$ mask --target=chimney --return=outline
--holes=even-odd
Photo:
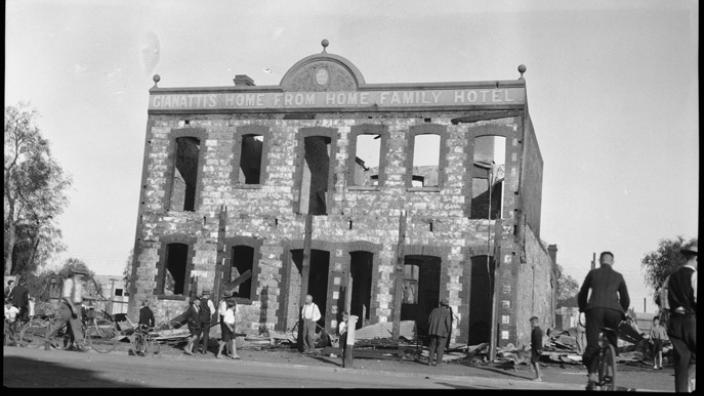
[[[243,74],[244,75],[236,75],[234,79],[235,86],[255,86],[253,79],[248,76]]]
[[[550,244],[547,249],[551,259],[553,262],[553,264],[556,264],[556,255],[558,250],[557,245],[553,244]]]

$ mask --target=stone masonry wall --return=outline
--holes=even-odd
[[[519,276],[523,281],[517,284],[516,294],[517,298],[516,316],[517,330],[517,343],[525,345],[530,344],[530,317],[537,316],[541,327],[544,331],[548,328],[554,327],[552,308],[552,301],[555,291],[551,275],[554,265],[546,249],[535,235],[530,227],[525,228],[526,263],[520,263]]]
[[[293,211],[297,183],[294,176],[302,151],[298,130],[305,127],[336,128],[336,152],[331,156],[334,182],[328,215],[315,217],[313,224],[313,248],[330,251],[330,269],[326,326],[333,330],[337,323],[337,308],[349,268],[349,254],[352,243],[363,242],[377,247],[371,309],[371,323],[392,321],[396,249],[399,235],[399,217],[403,209],[408,213],[405,245],[436,247],[441,253],[442,264],[440,298],[447,298],[457,317],[452,341],[466,338],[468,304],[466,264],[471,256],[488,253],[487,236],[494,221],[467,219],[471,182],[467,164],[471,161],[473,136],[494,131],[507,137],[507,161],[501,249],[500,279],[509,286],[499,288],[502,297],[515,303],[507,312],[518,320],[522,298],[516,298],[512,289],[520,289],[518,278],[527,276],[524,270],[517,271],[517,246],[513,240],[514,215],[517,203],[514,192],[518,190],[521,149],[521,126],[519,117],[454,125],[449,121],[460,114],[449,112],[397,113],[319,113],[313,120],[283,120],[283,114],[193,115],[150,115],[147,137],[142,215],[136,243],[135,284],[131,300],[130,315],[136,315],[136,308],[143,299],[154,295],[163,259],[162,244],[192,237],[193,264],[189,274],[198,280],[198,292],[213,288],[217,251],[219,207],[227,206],[226,237],[245,236],[263,240],[253,282],[256,292],[251,304],[238,304],[238,330],[254,333],[275,329],[283,330],[288,311],[286,292],[289,278],[286,274],[288,249],[302,248],[305,218]],[[169,154],[173,133],[186,118],[190,128],[203,131],[200,181],[195,212],[165,211],[172,158]],[[385,182],[379,187],[348,187],[348,149],[351,125],[384,124],[390,133],[385,154]],[[409,189],[406,183],[411,171],[408,159],[409,128],[427,124],[439,125],[444,128],[444,146],[441,151],[446,163],[440,188]],[[257,125],[269,128],[263,165],[265,178],[260,185],[233,184],[232,177],[238,165],[233,163],[236,128],[245,125]],[[159,297],[159,306],[167,316],[186,305],[176,297]],[[536,263],[542,263],[539,253],[530,253]]]

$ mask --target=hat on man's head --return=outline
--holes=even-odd
[[[698,250],[697,245],[693,245],[690,247],[682,248],[680,251],[683,255],[688,256],[698,256]]]
[[[449,302],[447,298],[444,298],[440,300],[440,304],[445,306],[449,306]]]

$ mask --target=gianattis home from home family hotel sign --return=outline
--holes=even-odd
[[[252,84],[224,87],[176,88],[160,88],[155,85],[150,91],[149,112],[190,111],[194,110],[217,111],[281,111],[302,109],[319,110],[349,110],[356,111],[389,109],[394,110],[418,108],[441,108],[456,109],[475,106],[490,107],[525,106],[525,83],[523,79],[503,81],[430,83],[380,84],[367,84],[359,71],[348,59],[324,51],[301,60],[288,70],[278,86],[256,86]],[[159,76],[154,77],[155,84],[159,81]],[[526,70],[518,68],[521,74]]]

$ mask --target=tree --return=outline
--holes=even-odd
[[[565,306],[569,307],[573,306],[577,306],[576,296],[579,290],[579,283],[572,277],[564,272],[562,267],[558,264],[555,265],[556,277],[557,281],[556,292],[557,306],[560,307]]]
[[[26,105],[5,106],[4,141],[4,269],[5,275],[31,272],[45,264],[51,254],[61,249],[60,232],[54,223],[55,217],[61,213],[67,202],[64,192],[70,185],[71,181],[51,155],[48,142],[41,134],[34,121],[37,115],[36,111],[27,109]]]
[[[31,295],[35,296],[42,300],[48,300],[50,297],[49,293],[52,279],[60,285],[61,285],[64,279],[69,278],[73,272],[80,272],[85,273],[83,285],[84,288],[83,295],[97,296],[101,294],[102,290],[100,283],[95,280],[95,274],[82,260],[75,258],[68,258],[58,270],[47,270],[35,275],[34,273],[28,273],[23,276],[25,284]]]
[[[647,285],[655,291],[659,290],[663,283],[666,277],[682,264],[686,262],[685,258],[680,252],[681,248],[698,244],[696,237],[686,242],[682,236],[679,236],[670,240],[666,239],[660,240],[657,250],[649,253],[642,259],[641,264],[644,271],[644,277]],[[657,296],[657,292],[653,295],[658,305]]]

